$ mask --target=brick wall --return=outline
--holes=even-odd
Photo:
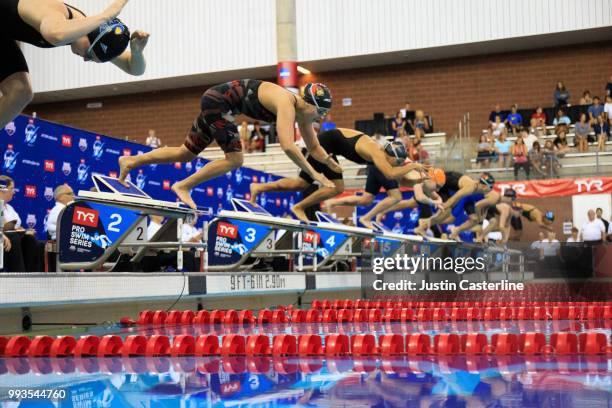
[[[421,108],[434,117],[436,129],[452,134],[456,131],[457,124],[464,112],[471,112],[473,134],[486,125],[488,114],[497,101],[504,107],[516,102],[522,107],[532,107],[538,104],[551,105],[554,87],[558,80],[563,80],[572,94],[571,102],[577,103],[583,89],[590,89],[593,95],[601,95],[607,79],[612,73],[612,43],[594,43],[530,51],[470,57],[437,61],[321,73],[302,78],[302,81],[318,81],[326,83],[331,87],[336,103],[332,111],[334,119],[340,126],[353,127],[355,119],[370,119],[373,112],[383,112],[390,115],[402,107],[407,99],[414,108]],[[181,144],[198,110],[200,97],[206,86],[201,87],[104,98],[98,98],[105,104],[102,109],[89,110],[84,107],[89,100],[34,105],[27,108],[26,112],[37,111],[40,117],[72,126],[143,142],[149,128],[155,128],[165,144]],[[341,98],[352,97],[352,107],[341,107]]]

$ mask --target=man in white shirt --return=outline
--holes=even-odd
[[[572,227],[571,232],[571,236],[569,237],[568,238],[566,242],[571,243],[578,243],[580,242],[579,235],[579,231],[576,227]]]
[[[560,247],[561,249],[560,241],[556,239],[556,234],[553,232],[548,232],[548,236],[546,239],[542,240],[541,247],[542,254],[544,258],[558,257],[560,253]]]
[[[531,250],[535,251],[539,254],[540,258],[542,257],[542,253],[541,248],[542,250],[542,243],[545,238],[545,236],[544,232],[540,231],[538,234],[538,240],[533,242],[530,246]]]
[[[582,226],[580,230],[580,236],[582,241],[589,244],[594,244],[603,242],[606,236],[606,232],[604,224],[600,219],[596,218],[594,210],[590,209],[588,212],[588,221],[584,224]]]
[[[150,129],[148,133],[148,136],[145,143],[148,146],[154,149],[160,148],[161,144],[161,140],[156,136],[156,132],[154,129]]]
[[[51,240],[56,240],[57,223],[59,218],[60,213],[70,202],[74,201],[74,191],[68,184],[63,184],[55,188],[54,193],[54,197],[56,202],[54,206],[48,214],[46,228],[47,226],[47,231]]]
[[[535,142],[538,141],[538,137],[533,133],[530,133],[526,131],[522,131],[521,133],[528,152],[531,151]]]

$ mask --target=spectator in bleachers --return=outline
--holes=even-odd
[[[516,104],[514,104],[511,108],[511,112],[508,116],[507,120],[508,126],[512,132],[512,133],[516,134],[518,129],[523,126],[522,125],[523,119],[521,114],[517,112],[517,108],[518,109]]]
[[[391,124],[392,130],[392,135],[395,139],[403,137],[405,134],[406,124],[406,120],[402,115],[402,114],[399,110],[396,114],[396,115]]]
[[[590,105],[593,103],[593,99],[590,94],[590,92],[589,90],[585,90],[583,93],[583,95],[580,100],[579,104],[582,105]]]
[[[480,137],[479,143],[477,145],[477,157],[476,161],[477,165],[477,168],[489,167],[490,162],[493,154],[495,150],[494,147],[490,142],[488,137],[488,133],[483,133]]]
[[[589,134],[591,131],[591,127],[590,122],[587,121],[587,117],[585,113],[582,113],[578,122],[575,123],[574,130],[575,135],[574,138],[574,144],[577,148],[579,152],[584,152],[588,151]]]
[[[538,141],[538,137],[535,132],[533,133],[524,129],[522,129],[519,135],[522,137],[525,144],[528,152],[532,150],[533,146],[534,143]]]
[[[412,148],[414,151],[411,155],[415,156],[413,161],[418,162],[424,164],[429,164],[429,154],[424,148],[422,144],[421,140],[415,138],[413,143],[413,147]]]
[[[501,107],[499,103],[495,105],[495,109],[490,113],[489,117],[489,121],[490,125],[493,125],[496,121],[496,116],[500,116],[501,122],[505,122],[505,117],[501,110]]]
[[[509,162],[510,158],[511,142],[507,140],[505,133],[501,133],[498,138],[495,142],[495,150],[497,154],[498,158],[499,167],[504,168],[508,167]]]
[[[595,210],[589,209],[587,214],[588,218],[587,222],[581,226],[580,231],[580,235],[581,241],[587,243],[591,244],[595,244],[600,243],[604,241],[606,237],[606,231],[604,223],[600,219],[596,218]]]
[[[153,149],[157,149],[157,148],[161,147],[161,142],[160,138],[156,136],[156,132],[153,128],[148,131],[148,136],[146,140],[145,144]]]
[[[561,108],[557,112],[555,119],[553,120],[553,124],[555,127],[563,125],[568,126],[572,123],[570,119]]]
[[[568,237],[566,242],[569,243],[579,243],[580,241],[579,234],[579,230],[574,225],[571,230],[571,235]]]
[[[597,142],[599,151],[605,151],[605,142],[611,139],[610,126],[609,122],[604,119],[603,114],[597,117],[597,121],[593,128]]]
[[[569,144],[567,138],[567,134],[564,130],[560,130],[553,142],[558,157],[563,157],[567,152],[569,149]]]
[[[417,110],[415,113],[415,118],[413,122],[412,127],[414,131],[415,138],[420,139],[425,136],[425,134],[429,132],[430,127],[429,122],[422,110]]]
[[[251,133],[249,145],[249,152],[265,152],[265,131],[261,127],[260,121],[254,121],[254,128]]]
[[[4,263],[4,270],[8,272],[43,272],[44,243],[37,240],[35,235],[35,231],[30,229],[26,230],[22,227],[21,218],[18,213],[9,203],[13,199],[15,191],[15,184],[13,179],[7,176],[0,176],[0,198],[4,203],[4,234],[10,242],[9,244],[5,238]]]
[[[560,165],[557,155],[557,151],[555,146],[551,140],[546,140],[543,150],[544,162],[545,172],[548,177],[558,177],[559,173]]]
[[[608,95],[607,97],[606,95],[606,102],[604,106],[604,111],[607,120],[612,120],[612,96]]]
[[[596,215],[597,219],[601,220],[604,225],[605,229],[605,231],[607,231],[609,227],[609,222],[603,218],[603,209],[601,208],[597,208],[596,211]]]
[[[555,107],[563,107],[569,105],[570,94],[563,83],[562,81],[558,82],[553,95],[554,98],[553,103]]]
[[[592,124],[593,123],[594,123],[596,119],[599,115],[603,114],[604,110],[604,106],[602,105],[599,97],[595,96],[593,99],[593,103],[588,109],[589,118]]]
[[[337,126],[335,122],[333,122],[331,113],[328,113],[324,118],[322,123],[321,126],[321,130],[322,132],[330,130],[337,128]]]
[[[240,124],[239,134],[241,141],[243,149],[245,152],[249,150],[250,144],[250,136],[248,128],[248,124],[247,121],[242,121],[241,126]]]
[[[546,126],[546,116],[541,106],[537,106],[535,113],[533,113],[531,117],[532,119],[536,119],[536,126],[539,127],[545,128]]]
[[[534,142],[532,147],[529,151],[528,155],[531,169],[533,169],[536,174],[536,177],[546,177],[546,173],[542,169],[544,162],[544,154],[538,141]]]
[[[606,96],[612,96],[612,74],[609,78],[608,82],[605,89],[606,93]]]
[[[512,147],[512,154],[514,162],[514,176],[515,180],[518,180],[518,173],[521,168],[523,169],[526,175],[526,179],[529,180],[530,176],[530,165],[528,157],[528,151],[523,138],[520,134],[517,138],[515,143]]]
[[[411,106],[410,102],[405,102],[405,104],[404,108],[400,109],[401,114],[402,112],[402,117],[408,121],[408,122],[414,118],[414,112],[411,108]]]
[[[491,125],[491,132],[493,136],[493,137],[497,138],[502,134],[506,134],[506,131],[507,132],[505,123],[503,121],[502,116],[499,115],[495,116],[494,121]]]
[[[535,138],[545,136],[546,132],[546,128],[544,127],[539,127],[537,124],[538,120],[532,117],[530,120],[530,125],[528,131],[529,134],[534,136]]]
[[[46,226],[49,237],[52,240],[56,240],[57,223],[60,213],[70,202],[74,201],[74,191],[68,184],[63,184],[55,188],[54,193],[54,197],[56,202],[54,207],[51,210],[47,218],[47,222]]]

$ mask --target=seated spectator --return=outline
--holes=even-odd
[[[539,142],[535,141],[533,144],[532,149],[530,149],[528,155],[530,164],[530,168],[534,170],[537,175],[535,176],[545,177],[546,173],[542,169],[544,162],[544,154],[540,146]]]
[[[565,113],[562,109],[559,109],[555,118],[553,121],[553,124],[555,127],[560,126],[568,126],[572,123],[570,119]]]
[[[570,94],[563,83],[564,82],[558,82],[553,95],[553,103],[556,108],[567,106],[569,104]]]
[[[393,136],[395,140],[396,138],[404,136],[405,132],[406,125],[406,121],[403,117],[401,112],[398,111],[395,117],[391,123],[392,132],[392,136]]]
[[[499,167],[504,168],[508,167],[510,156],[511,142],[506,139],[505,133],[501,133],[499,137],[495,142],[495,150],[498,156]]]
[[[545,239],[545,234],[541,230],[538,234],[538,240],[535,241],[531,243],[530,248],[531,250],[536,252],[539,258],[541,259],[543,258],[542,249],[542,243]]]
[[[422,144],[421,140],[415,138],[414,142],[413,143],[413,147],[415,160],[414,161],[424,164],[429,164],[429,154],[424,148]]]
[[[608,95],[607,97],[606,95],[606,102],[604,106],[605,119],[607,120],[611,120],[612,118],[612,96]]]
[[[54,193],[54,197],[56,202],[55,205],[51,210],[47,218],[47,222],[46,226],[48,235],[51,240],[56,240],[57,223],[60,213],[70,202],[74,201],[74,191],[68,184],[63,184],[55,188]]]
[[[415,118],[412,126],[414,130],[414,134],[417,139],[420,139],[425,136],[426,133],[428,133],[430,128],[428,119],[427,119],[422,110],[417,110],[415,113]]]
[[[593,104],[588,108],[589,120],[593,123],[595,122],[596,118],[604,112],[604,106],[599,102],[601,102],[599,97],[597,96],[596,95],[593,99]]]
[[[555,146],[551,140],[546,140],[543,150],[545,171],[547,176],[552,177],[558,177],[559,173],[560,165],[557,154],[557,150]]]
[[[148,131],[148,136],[146,140],[145,144],[153,149],[157,149],[157,148],[161,147],[161,139],[156,136],[156,132],[153,128]]]
[[[579,232],[578,228],[574,227],[572,227],[571,231],[571,235],[568,237],[566,242],[569,243],[579,243],[580,241],[579,236]]]
[[[609,78],[608,82],[605,89],[606,93],[606,96],[612,96],[612,74]]]
[[[539,127],[545,128],[546,126],[546,116],[541,106],[537,106],[536,111],[536,112],[532,114],[531,118],[536,120],[536,126]]]
[[[592,98],[589,90],[585,90],[583,93],[583,95],[580,100],[579,104],[582,105],[591,105],[593,102],[593,98]]]
[[[502,113],[500,104],[499,103],[495,105],[495,109],[490,113],[489,117],[489,121],[490,125],[494,124],[496,120],[496,116],[500,116],[501,122],[505,122],[506,119],[504,114]]]
[[[528,132],[527,131],[523,129],[520,133],[521,138],[522,137],[525,144],[528,152],[532,150],[533,146],[534,143],[538,141],[538,137],[534,133]]]
[[[265,152],[265,133],[261,126],[259,121],[254,121],[254,128],[251,134],[249,147],[249,152]]]
[[[518,129],[523,126],[522,125],[523,119],[521,114],[517,112],[517,106],[516,104],[511,106],[511,113],[508,115],[507,120],[509,128],[511,129],[514,134],[516,134]]]
[[[529,180],[530,176],[530,168],[528,156],[528,150],[524,142],[523,138],[519,135],[517,138],[515,143],[512,147],[512,154],[514,162],[514,174],[515,180],[518,180],[518,173],[521,168],[525,171],[526,179]]]
[[[335,122],[333,122],[331,113],[328,113],[324,118],[324,119],[321,125],[321,131],[326,131],[338,128]]]
[[[611,139],[610,127],[609,122],[604,119],[603,115],[600,115],[597,119],[597,121],[593,128],[597,142],[599,151],[605,151],[605,143]]]
[[[247,121],[243,121],[241,124],[239,131],[240,138],[242,145],[243,151],[249,151],[250,145],[250,138]]]
[[[563,157],[568,150],[569,150],[569,146],[566,133],[565,131],[560,131],[557,135],[555,139],[553,140],[553,144],[556,150],[558,158],[559,157]]]
[[[580,116],[579,122],[576,123],[574,129],[575,135],[574,140],[574,144],[577,148],[579,152],[584,152],[588,151],[588,142],[590,142],[589,138],[590,138],[589,134],[591,131],[590,121],[588,123],[586,114],[582,113]]]
[[[480,137],[479,143],[477,145],[477,159],[476,157],[477,168],[485,167],[489,167],[489,165],[495,150],[488,138],[488,133],[483,133]]]
[[[507,132],[505,123],[502,120],[502,116],[498,115],[494,118],[494,121],[491,126],[491,129],[493,137],[497,138],[502,134],[506,134],[506,131]]]
[[[537,125],[538,120],[532,117],[530,120],[530,125],[528,129],[528,133],[533,136],[537,138],[537,137],[541,137],[546,135],[546,128],[545,126],[541,127]]]
[[[15,186],[13,179],[7,176],[0,176],[0,200],[4,200],[4,231],[5,237],[4,242],[5,246],[4,255],[4,270],[7,272],[43,272],[44,244],[36,239],[34,230],[25,230],[22,226],[20,217],[16,210],[8,203],[14,198]]]

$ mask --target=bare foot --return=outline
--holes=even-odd
[[[459,237],[459,235],[456,229],[457,228],[451,228],[451,232],[449,235],[449,239],[457,241],[461,241]]]
[[[414,229],[414,234],[426,237],[426,232],[429,227],[429,223],[424,220],[419,220],[419,225],[418,227]]]
[[[180,200],[191,208],[197,211],[197,204],[192,199],[190,190],[180,185],[180,182],[176,182],[171,188],[172,190],[177,196]]]
[[[119,180],[122,184],[126,184],[125,180],[133,166],[134,158],[133,156],[121,156],[118,160],[118,161],[120,168]]]
[[[253,205],[257,203],[257,198],[261,191],[260,190],[260,184],[258,183],[251,183],[250,186],[250,201]]]
[[[309,220],[306,215],[304,210],[303,210],[297,206],[295,206],[291,208],[291,210],[292,212],[298,220],[306,222],[309,222]]]
[[[366,219],[362,217],[360,217],[359,220],[360,223],[364,226],[369,229],[373,229],[373,225],[372,224],[371,219]]]

